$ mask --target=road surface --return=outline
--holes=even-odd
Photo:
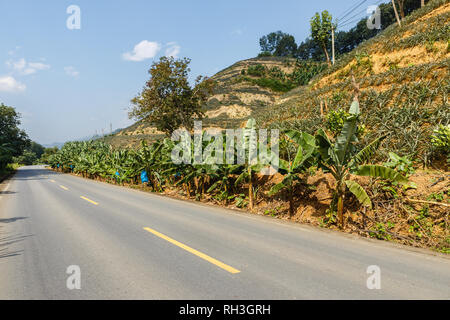
[[[418,251],[410,250],[379,241],[372,241],[268,218],[172,199],[50,171],[41,166],[22,167],[0,194],[0,299],[433,299],[450,299],[450,259]],[[380,283],[380,289],[368,289],[367,281],[370,276],[372,286]],[[368,266],[376,266],[374,275],[367,273]]]

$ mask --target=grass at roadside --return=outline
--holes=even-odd
[[[15,163],[11,164],[9,164],[2,170],[0,170],[0,182],[1,182],[8,178],[13,174],[14,174],[17,169],[22,166],[22,165]]]

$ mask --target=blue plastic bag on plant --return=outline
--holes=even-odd
[[[144,183],[148,183],[149,181],[147,173],[144,169],[141,173],[141,182]]]

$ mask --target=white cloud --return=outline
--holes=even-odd
[[[16,46],[13,50],[8,51],[9,56],[10,55],[14,55],[21,47],[20,46]]]
[[[171,42],[166,45],[169,46],[165,51],[165,55],[168,57],[172,57],[177,58],[179,53],[181,49],[181,47],[174,42]]]
[[[145,40],[143,40],[135,46],[132,53],[128,52],[124,53],[123,55],[123,59],[130,61],[142,61],[146,59],[154,58],[161,48],[160,44],[156,42],[152,42]]]
[[[79,73],[75,68],[71,66],[66,66],[68,67],[64,67],[64,72],[65,70],[66,74],[72,77],[76,77],[80,74]]]
[[[33,74],[40,70],[45,70],[50,68],[50,65],[45,64],[40,62],[31,62],[27,63],[25,59],[23,58],[20,59],[16,61],[10,60],[6,62],[6,65],[11,68],[16,72],[22,75],[28,75]]]
[[[23,91],[27,88],[25,85],[17,81],[11,76],[0,76],[0,91],[3,92],[16,92]]]

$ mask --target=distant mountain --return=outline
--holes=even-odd
[[[48,144],[44,144],[42,145],[46,148],[52,148],[56,147],[61,148],[64,144],[66,142],[56,142],[54,143]]]
[[[104,135],[104,136],[96,134],[96,135],[87,136],[82,138],[76,139],[72,139],[69,141],[84,141],[95,140],[106,137],[110,135],[114,135],[118,133],[123,130],[123,128],[119,128],[115,130],[110,134]],[[56,147],[61,148],[67,141],[65,142],[56,142],[49,144],[44,144],[42,145],[46,148],[51,148]]]

